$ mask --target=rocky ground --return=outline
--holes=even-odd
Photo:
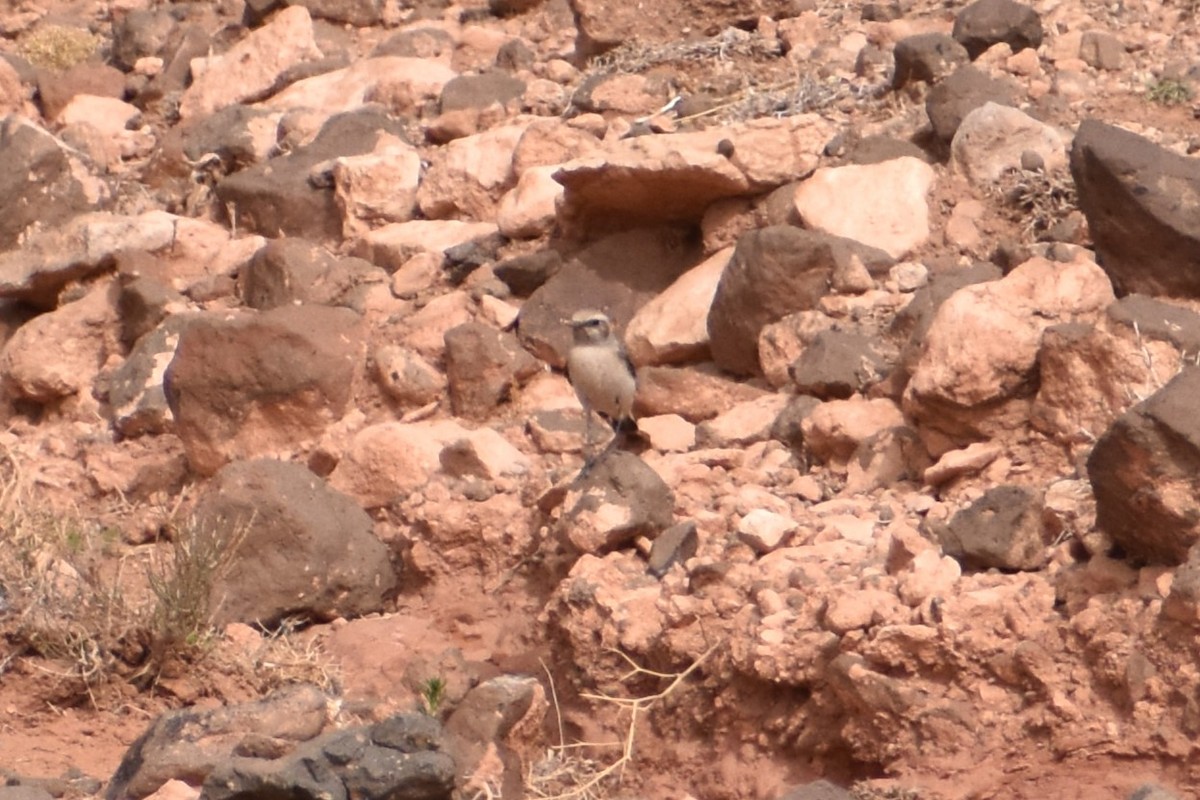
[[[0,562],[0,798],[279,798],[1173,798],[1200,791],[1200,414],[1200,185],[1193,94],[1200,30],[1192,0],[835,3],[818,0],[489,0],[227,0],[169,3],[152,0],[12,1],[0,10],[0,367],[3,548]],[[612,317],[638,369],[639,439],[583,468],[584,415],[563,373],[570,315],[588,307]]]

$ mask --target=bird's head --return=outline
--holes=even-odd
[[[611,336],[611,323],[609,319],[604,313],[594,310],[582,310],[574,314],[570,319],[569,324],[573,331],[575,343],[588,343],[603,342]]]

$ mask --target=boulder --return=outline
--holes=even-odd
[[[673,523],[674,497],[671,490],[658,474],[635,455],[618,450],[609,453],[594,464],[571,484],[564,500],[562,514],[556,528],[560,539],[582,553],[603,554],[631,543],[639,537],[654,538]]]
[[[222,565],[215,573],[210,593],[212,614],[217,623],[242,622],[272,627],[286,618],[323,621],[381,611],[385,597],[395,589],[398,582],[385,545],[374,536],[372,520],[353,499],[332,488],[300,464],[267,459],[231,462],[216,473],[198,500],[193,520],[197,537],[216,537],[225,545]]]
[[[918,82],[933,84],[970,60],[966,49],[952,37],[944,33],[932,32],[909,36],[897,42],[894,49],[895,66],[892,81],[892,90],[899,90],[910,84]]]
[[[329,424],[340,418],[350,400],[354,384],[362,370],[365,354],[364,331],[360,317],[351,310],[321,306],[284,306],[270,311],[234,314],[211,312],[197,317],[184,330],[164,380],[177,431],[186,448],[194,471],[209,476],[231,459],[254,457],[296,447],[317,439]]]
[[[886,253],[851,240],[815,231],[806,231],[787,226],[771,226],[749,232],[740,238],[730,262],[723,272],[708,317],[710,348],[716,363],[723,369],[738,375],[760,374],[762,370],[758,359],[758,337],[763,327],[793,312],[814,308],[840,273],[855,269],[882,272],[891,266],[892,260]]]
[[[455,140],[431,155],[417,192],[418,207],[427,219],[451,219],[490,220],[495,218],[499,202],[503,195],[515,185],[517,177],[513,169],[513,153],[525,129],[524,125],[507,125]]]
[[[1189,204],[1179,200],[1200,194],[1200,165],[1195,158],[1175,154],[1139,135],[1090,118],[1080,125],[1071,148],[1070,165],[1077,190],[1079,207],[1086,216],[1099,261],[1119,294],[1134,293],[1190,298],[1200,297],[1200,219]]]
[[[963,173],[971,184],[982,188],[999,180],[1006,171],[1020,169],[1031,152],[1041,159],[1042,169],[1048,172],[1064,169],[1068,163],[1062,137],[1054,127],[1041,122],[1010,106],[988,102],[965,115],[951,142],[952,165]]]
[[[708,355],[709,336],[706,321],[722,274],[733,254],[733,248],[724,248],[686,272],[638,311],[630,322],[624,337],[629,356],[635,365],[659,365],[702,360]]]
[[[972,65],[964,65],[933,87],[926,99],[926,110],[935,135],[939,141],[947,144],[951,142],[965,117],[974,110],[990,102],[1000,105],[1014,106],[1018,95],[1015,87],[1009,79],[996,78]]]
[[[973,61],[995,44],[1004,43],[1009,45],[1014,53],[1026,48],[1036,49],[1042,43],[1043,29],[1040,16],[1034,8],[1011,0],[976,0],[958,13],[953,26],[952,37],[964,46]]]
[[[1200,496],[1200,415],[1195,414],[1195,399],[1200,391],[1200,367],[1186,367],[1157,392],[1119,417],[1097,442],[1086,464],[1096,500],[1097,523],[1134,561],[1178,565],[1187,559],[1189,550],[1200,540],[1200,508],[1193,499]]]
[[[542,369],[541,364],[523,349],[515,335],[478,322],[469,322],[451,329],[445,333],[446,352],[445,358],[451,408],[457,417],[483,420],[492,416],[500,405],[509,401],[522,384]]]
[[[958,560],[967,569],[1038,570],[1047,563],[1048,555],[1042,520],[1042,497],[1037,493],[1019,486],[1001,485],[990,489],[968,507],[955,514],[944,526],[932,525],[932,532],[940,542],[944,553]]]

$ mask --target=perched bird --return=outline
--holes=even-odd
[[[613,334],[610,319],[600,311],[585,310],[575,313],[569,323],[573,331],[573,344],[567,356],[568,377],[584,409],[586,420],[584,449],[586,454],[591,445],[592,411],[597,412],[609,422],[617,436],[609,446],[616,444],[622,434],[637,430],[632,411],[636,387],[636,372],[622,345]]]

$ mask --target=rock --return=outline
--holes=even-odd
[[[855,165],[819,169],[795,188],[794,204],[803,227],[850,239],[884,251],[896,259],[925,242],[929,235],[929,214],[926,199],[934,180],[934,169],[921,159],[902,157],[893,160],[869,165]]]
[[[214,578],[211,594],[212,612],[219,625],[235,621],[272,627],[288,616],[321,622],[379,611],[385,598],[398,584],[385,545],[374,536],[372,519],[349,497],[327,486],[324,481],[299,464],[265,459],[233,462],[217,472],[198,501],[194,514],[196,535],[221,538],[229,556]]]
[[[905,425],[903,415],[893,402],[883,398],[869,400],[861,397],[853,397],[846,400],[835,400],[826,402],[814,408],[801,423],[804,443],[813,457],[822,462],[846,462],[864,441],[884,430]]]
[[[777,417],[772,427],[771,434],[772,438],[783,443],[795,452],[801,452],[804,444],[803,423],[813,410],[821,405],[821,401],[814,397],[803,395],[796,395],[789,398],[787,403]]]
[[[776,419],[788,401],[787,396],[776,394],[767,394],[754,399],[742,402],[702,423],[696,428],[696,439],[699,446],[716,448],[741,447],[769,439]]]
[[[640,434],[649,441],[650,447],[661,452],[687,452],[696,445],[696,426],[677,414],[664,414],[640,418],[637,422]]]
[[[193,61],[193,83],[184,93],[179,106],[180,117],[185,120],[201,118],[234,103],[261,99],[275,89],[280,76],[289,69],[303,62],[323,57],[313,35],[312,19],[308,11],[300,6],[294,6],[277,13],[268,24],[249,33],[224,54]]]
[[[372,153],[383,136],[402,136],[399,122],[375,109],[334,116],[323,125],[312,143],[226,177],[217,183],[216,194],[222,206],[236,214],[236,226],[270,237],[293,236],[315,240],[337,240],[342,236],[342,215],[332,180],[323,180],[314,185],[311,172],[319,165],[326,165],[327,170],[336,168],[335,158]]]
[[[411,220],[417,213],[417,195],[422,167],[420,151],[398,137],[385,134],[379,137],[373,152],[352,156],[342,156],[335,159],[331,173],[338,204],[343,214],[342,231],[345,238],[351,238],[386,224]]]
[[[386,393],[404,409],[422,407],[439,399],[447,385],[446,377],[418,354],[410,349],[394,345],[381,345],[375,349],[372,355],[376,378]]]
[[[1099,260],[1119,294],[1136,293],[1194,298],[1200,297],[1200,221],[1178,201],[1200,191],[1200,166],[1194,158],[1178,155],[1128,131],[1089,118],[1078,127],[1070,155],[1071,172],[1076,184],[1080,209],[1085,213]]]
[[[313,17],[337,23],[343,23],[359,27],[370,27],[381,23],[384,4],[382,0],[284,0],[288,6],[305,6]]]
[[[897,91],[912,83],[923,82],[932,85],[969,61],[966,49],[949,35],[942,33],[925,33],[907,37],[897,42],[894,49],[895,66],[892,81],[892,89]]]
[[[123,71],[132,71],[140,58],[162,56],[179,25],[168,9],[138,9],[134,8],[121,15],[114,15],[113,28],[112,59],[115,65]]]
[[[443,473],[458,478],[472,478],[493,483],[504,479],[524,476],[530,472],[530,461],[499,433],[488,427],[469,432],[462,438],[451,442],[442,449],[439,455],[439,460]]]
[[[740,403],[753,400],[767,395],[763,390],[727,378],[714,369],[657,367],[644,367],[638,370],[638,392],[635,403],[635,413],[639,416],[676,414],[693,423],[711,419]]]
[[[706,322],[720,278],[733,253],[733,248],[724,248],[682,275],[635,314],[625,332],[625,342],[630,358],[635,365],[660,365],[705,359],[708,354],[708,331]]]
[[[54,800],[54,796],[44,788],[32,785],[5,785],[0,788],[0,800]]]
[[[491,417],[500,405],[509,401],[521,385],[542,369],[541,365],[521,347],[516,335],[498,330],[482,323],[470,322],[451,329],[445,334],[446,350],[446,374],[453,413],[459,417],[482,420]]]
[[[307,109],[321,119],[351,112],[366,111],[373,105],[382,106],[393,115],[408,114],[435,100],[443,87],[456,73],[444,63],[430,59],[383,56],[357,60],[347,66],[297,81],[262,103],[263,107],[283,111]]]
[[[278,145],[279,126],[283,116],[280,112],[234,103],[182,128],[181,132],[183,153],[190,161],[200,162],[215,155],[220,159],[221,174],[227,174],[264,161],[274,154]]]
[[[562,258],[556,250],[546,249],[502,260],[493,266],[493,271],[497,278],[505,283],[516,296],[528,297],[558,271],[562,266]]]
[[[284,238],[268,242],[238,274],[239,292],[246,306],[263,311],[287,305],[310,304],[355,306],[356,289],[365,285],[382,284],[386,279],[386,273],[364,260],[355,258],[337,258],[320,246],[300,238]]]
[[[365,347],[361,318],[351,310],[318,306],[285,306],[267,312],[235,314],[208,313],[192,321],[182,333],[165,381],[178,435],[183,440],[194,471],[209,476],[231,459],[259,456],[302,445],[319,437],[327,425],[339,418],[350,401],[354,382],[361,373]]]
[[[692,519],[673,525],[660,533],[653,541],[647,560],[647,567],[651,574],[661,578],[665,575],[673,564],[685,564],[687,560],[695,556],[698,549],[697,525]]]
[[[173,421],[163,386],[163,377],[174,356],[181,331],[186,325],[190,315],[177,315],[171,317],[148,334],[140,338],[123,363],[108,379],[106,396],[111,412],[114,429],[124,437],[163,434],[173,429]]]
[[[583,553],[599,555],[627,545],[639,537],[654,538],[673,523],[674,498],[672,492],[655,471],[635,455],[617,450],[599,460],[570,486],[564,501],[562,515],[556,529],[561,540]]]
[[[608,231],[636,225],[697,222],[714,202],[724,198],[752,196],[812,173],[826,142],[835,134],[829,123],[814,114],[804,114],[778,119],[767,118],[706,131],[638,137],[620,140],[600,153],[566,162],[553,176],[566,188],[558,221],[570,234],[584,236],[593,228]]]
[[[1009,80],[992,77],[973,65],[964,65],[933,87],[926,100],[926,110],[937,139],[945,144],[951,142],[963,120],[969,113],[989,102],[1010,107],[1016,104],[1017,92]]]
[[[91,389],[106,359],[120,351],[117,334],[114,285],[107,280],[94,285],[81,299],[66,303],[56,310],[33,318],[17,329],[0,350],[0,378],[7,396],[42,405],[54,405],[71,398],[82,411],[94,406]]]
[[[330,486],[352,496],[365,508],[376,508],[420,490],[441,467],[441,453],[445,447],[464,438],[471,438],[471,433],[456,422],[448,421],[408,423],[388,422],[371,425],[357,432],[339,463],[329,477]]]
[[[552,177],[556,167],[531,167],[520,175],[515,186],[502,196],[496,211],[496,220],[499,230],[507,237],[517,239],[536,238],[551,232],[556,221],[558,200],[563,196],[563,187]]]
[[[485,681],[470,689],[450,714],[445,726],[446,748],[454,759],[459,774],[469,783],[472,777],[487,773],[504,790],[511,792],[524,785],[527,774],[518,755],[505,741],[513,729],[533,708],[535,691],[540,688],[535,677],[502,675]],[[502,768],[497,769],[491,762],[500,761]]]
[[[1106,556],[1112,549],[1113,543],[1110,537],[1096,526],[1096,499],[1087,480],[1060,480],[1048,485],[1043,502],[1043,526],[1050,541],[1056,541],[1065,534],[1069,535],[1081,544],[1091,556]]]
[[[878,349],[876,338],[848,331],[826,330],[819,332],[789,369],[789,373],[798,393],[817,397],[823,400],[849,398],[852,394],[861,393],[884,378],[890,369],[892,361]]]
[[[1095,320],[1113,299],[1111,287],[1099,267],[1084,257],[1066,264],[1034,257],[1000,280],[966,286],[939,306],[904,394],[904,406],[935,456],[1010,424],[1005,414],[1021,414],[1014,409],[1027,402],[1036,385],[1034,372],[1044,330],[1054,323]],[[939,436],[948,437],[948,441],[933,441]]]
[[[967,569],[1038,570],[1046,564],[1048,556],[1042,525],[1042,497],[1029,490],[1015,485],[1002,485],[990,489],[967,508],[956,513],[945,526],[931,525],[946,554],[955,558]]]
[[[965,475],[978,474],[1003,453],[1003,448],[995,442],[975,442],[964,448],[947,451],[935,463],[925,470],[923,476],[925,483],[931,486],[939,486]]]
[[[755,0],[734,6],[711,0],[692,2],[670,0],[655,8],[654,16],[649,16],[634,8],[614,7],[598,0],[569,0],[578,30],[576,49],[585,56],[602,52],[634,38],[653,43],[677,41],[688,32],[716,32],[732,25],[766,17],[783,18],[794,14],[793,4],[784,0]]]
[[[99,64],[92,61],[74,65],[64,70],[41,70],[37,73],[38,95],[44,117],[49,120],[57,120],[66,106],[78,95],[91,95],[99,97],[120,99],[123,95],[125,83],[124,75],[118,70],[106,64]]]
[[[1090,66],[1097,69],[1112,71],[1121,69],[1124,61],[1125,47],[1121,40],[1112,34],[1102,31],[1085,31],[1081,36],[1079,57]]]
[[[277,690],[260,701],[206,710],[183,709],[166,712],[157,718],[128,750],[105,790],[105,800],[136,800],[150,795],[170,780],[185,777],[194,782],[200,782],[218,766],[228,762],[237,746],[245,737],[256,735],[281,740],[291,746],[318,736],[325,727],[328,697],[314,686],[303,684]]]
[[[0,120],[0,161],[10,166],[0,172],[0,205],[8,210],[0,219],[0,252],[12,250],[32,225],[52,232],[79,213],[103,208],[109,203],[111,192],[105,183],[93,175],[74,151],[49,133],[28,120],[16,115]],[[3,253],[6,261],[20,254]],[[0,266],[0,275],[8,271],[8,266]]]
[[[650,115],[666,102],[669,88],[661,79],[639,74],[620,72],[602,72],[587,77],[574,92],[570,103],[582,113],[615,114],[633,116]]]
[[[1152,784],[1145,784],[1132,792],[1129,797],[1129,800],[1180,800],[1178,796],[1166,789]]]
[[[722,274],[708,318],[710,348],[716,363],[723,369],[741,375],[762,373],[758,355],[758,336],[763,327],[793,312],[814,308],[827,291],[835,273],[850,268],[854,260],[869,270],[883,271],[891,266],[891,259],[883,252],[840,237],[783,226],[772,226],[749,232],[741,237],[730,262]]]
[[[1189,550],[1200,538],[1200,520],[1190,499],[1200,492],[1200,418],[1194,412],[1195,393],[1200,390],[1200,368],[1188,366],[1159,391],[1118,418],[1096,444],[1086,464],[1096,501],[1098,525],[1136,562],[1180,564],[1187,559]]]
[[[1042,42],[1043,32],[1040,15],[1031,7],[1011,0],[977,0],[956,14],[952,37],[965,47],[973,61],[995,44],[1006,42],[1014,53],[1026,48],[1038,48]]]
[[[532,294],[521,310],[518,331],[524,348],[553,366],[562,367],[571,342],[571,332],[566,322],[577,310],[602,309],[614,322],[616,336],[623,337],[625,324],[638,310],[701,260],[697,246],[683,231],[671,228],[637,228],[602,238],[586,246]]]
[[[853,800],[853,795],[848,791],[825,780],[819,780],[800,786],[794,787],[779,799],[781,800]]]
[[[1049,173],[1066,167],[1067,159],[1062,138],[1055,128],[1039,121],[1012,107],[987,102],[969,113],[962,121],[951,143],[952,162],[974,186],[983,187],[1000,179],[1007,170],[1021,169],[1028,153],[1034,153],[1041,157],[1042,169]]]
[[[445,250],[494,236],[497,231],[496,224],[488,222],[473,223],[448,220],[414,220],[406,223],[393,223],[367,233],[357,239],[352,249],[353,254],[382,267],[390,273],[394,273],[416,256],[426,254],[434,256],[439,268],[445,263]]]
[[[789,517],[764,509],[753,509],[738,522],[737,533],[739,540],[748,545],[759,554],[765,554],[785,545],[788,537],[799,528],[798,523]]]
[[[327,733],[300,746],[282,758],[235,757],[210,772],[204,783],[202,796],[216,800],[265,800],[282,795],[298,798],[419,798],[423,800],[449,800],[452,794],[456,766],[452,757],[442,750],[442,732],[438,722],[427,715],[414,713],[397,715],[374,725],[353,727]]]
[[[417,193],[418,206],[427,219],[453,219],[490,220],[495,218],[500,198],[515,185],[517,177],[513,169],[513,153],[525,129],[524,125],[507,125],[458,139],[433,153]]]
[[[483,109],[495,103],[503,106],[522,95],[526,87],[526,82],[500,71],[492,71],[476,75],[460,75],[447,82],[442,90],[439,109],[443,112],[470,108]]]

